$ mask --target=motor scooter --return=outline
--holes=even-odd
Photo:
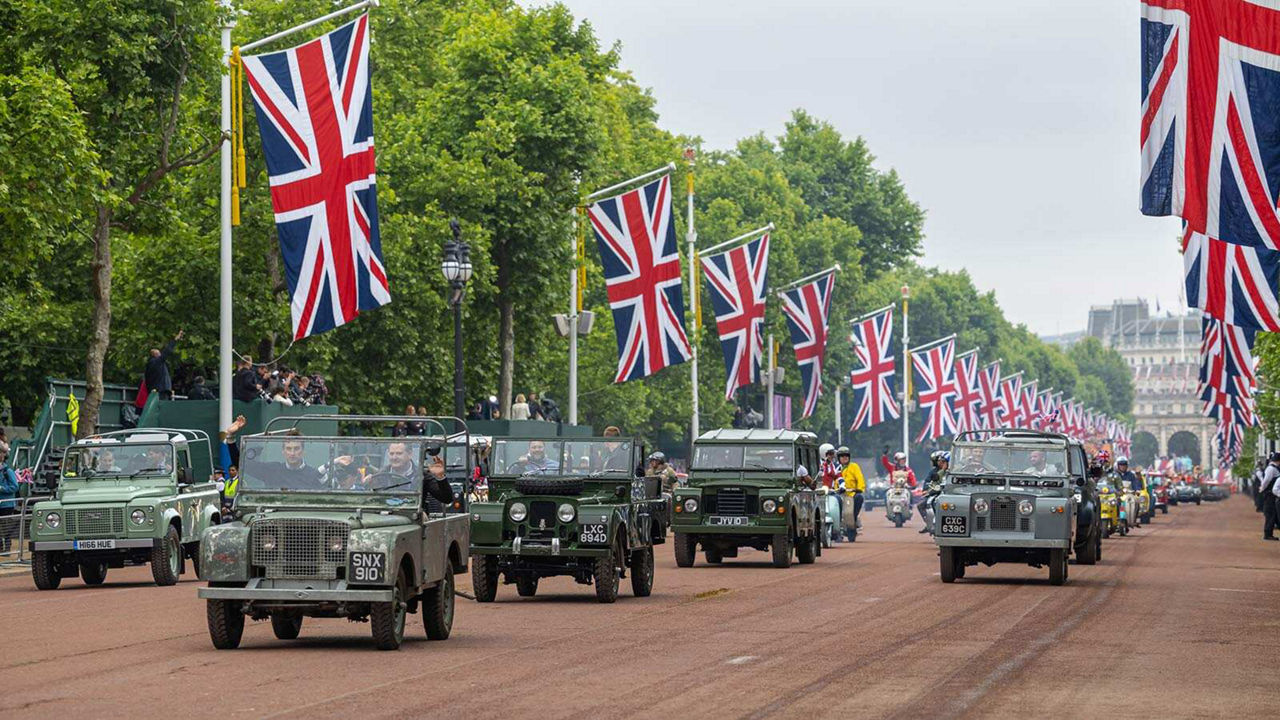
[[[841,541],[843,530],[840,502],[838,491],[820,485],[818,489],[821,505],[824,509],[824,519],[821,538],[823,548],[830,548],[836,543]]]
[[[857,516],[855,512],[856,494],[850,493],[843,493],[843,503],[841,515],[844,537],[848,542],[855,542],[858,534],[857,520]]]
[[[893,472],[892,484],[885,494],[885,507],[887,519],[894,523],[900,529],[911,516],[913,509],[911,493],[907,486],[907,473],[901,469]]]

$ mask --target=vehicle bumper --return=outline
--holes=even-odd
[[[156,547],[160,541],[156,539],[145,538],[141,539],[116,539],[114,548],[85,550],[76,550],[73,540],[47,541],[32,541],[29,548],[33,551],[71,551],[101,553],[110,553],[116,550],[149,549]]]
[[[366,602],[392,602],[394,590],[349,589],[343,580],[306,583],[297,582],[298,587],[277,587],[273,581],[254,578],[244,587],[198,587],[198,598],[212,600],[256,601],[327,602],[359,603]]]
[[[705,536],[716,535],[753,536],[782,534],[787,532],[788,526],[784,516],[775,524],[764,524],[729,526],[700,524],[702,523],[673,524],[671,529],[676,532],[691,535]]]
[[[962,547],[970,549],[979,550],[986,548],[1071,548],[1071,540],[1067,538],[1061,538],[1039,539],[1031,537],[992,537],[985,535],[980,537],[935,537],[936,544],[940,547]]]
[[[491,555],[498,556],[543,557],[586,557],[593,558],[606,557],[611,549],[607,547],[592,547],[564,546],[558,544],[542,541],[534,543],[522,540],[518,543],[505,543],[501,545],[472,545],[469,552],[473,556]]]

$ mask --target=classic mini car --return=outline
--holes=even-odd
[[[1202,490],[1197,486],[1189,483],[1185,480],[1179,480],[1174,486],[1173,493],[1176,498],[1178,503],[1193,503],[1197,505],[1201,505],[1202,495]]]

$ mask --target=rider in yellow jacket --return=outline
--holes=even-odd
[[[863,495],[866,489],[866,481],[859,465],[851,460],[850,452],[847,447],[841,446],[837,452],[837,460],[843,467],[841,474],[841,484],[845,495],[852,497],[854,505],[854,521],[860,525],[860,513],[863,503]]]

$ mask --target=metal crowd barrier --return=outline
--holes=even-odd
[[[31,561],[26,551],[27,535],[30,526],[31,508],[34,504],[50,497],[45,495],[13,499],[19,512],[0,516],[0,566],[27,564]]]

